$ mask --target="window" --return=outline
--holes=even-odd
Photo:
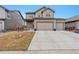
[[[50,14],[46,14],[46,16],[50,16]]]

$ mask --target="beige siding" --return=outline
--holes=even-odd
[[[33,19],[34,18],[34,14],[27,14],[26,17],[26,19]]]
[[[41,12],[46,9],[43,9],[45,8],[41,9],[40,11],[36,12],[35,17],[42,17]]]
[[[4,10],[1,6],[0,9],[0,19],[5,19],[7,16],[7,12],[5,10],[5,8]]]
[[[79,29],[79,21],[77,22],[76,23],[76,29]]]
[[[76,22],[69,22],[71,23],[66,23],[66,27],[75,27],[76,26]]]
[[[43,17],[48,18],[54,18],[54,14],[51,10],[47,10],[43,13]]]
[[[24,22],[22,18],[18,12],[8,12],[8,17],[5,21],[5,29],[10,30],[10,29],[13,30],[19,28],[17,27],[21,28],[24,24]]]
[[[36,19],[37,17],[41,17],[50,18],[52,18],[54,17],[54,13],[50,10],[49,9],[43,12],[45,13],[41,14],[42,11],[46,9],[43,9],[39,11],[35,14]],[[46,16],[47,14],[51,16]]]

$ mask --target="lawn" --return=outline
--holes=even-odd
[[[0,51],[23,51],[28,50],[28,48],[32,39],[34,35],[34,32],[22,32],[12,31],[14,32],[9,32],[1,34],[0,35]]]

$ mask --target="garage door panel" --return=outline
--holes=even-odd
[[[64,28],[64,24],[62,23],[57,23],[56,25],[56,29],[59,30],[63,30]]]
[[[37,30],[52,30],[53,28],[53,23],[37,23]]]
[[[0,31],[2,31],[2,22],[0,22]]]

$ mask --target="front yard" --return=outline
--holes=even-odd
[[[0,34],[0,51],[23,51],[27,50],[34,35],[34,32],[22,32],[12,31],[14,32],[9,32]]]

